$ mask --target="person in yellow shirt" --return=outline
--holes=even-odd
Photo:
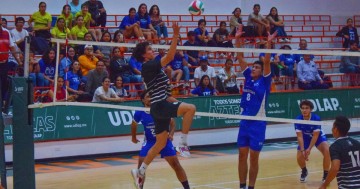
[[[52,15],[47,12],[46,11],[46,3],[44,2],[40,2],[39,5],[39,11],[36,12],[32,14],[32,15],[28,21],[28,24],[31,29],[32,27],[36,37],[40,37],[48,39],[51,37],[50,31],[52,20]],[[34,26],[33,28],[32,22],[34,22]]]
[[[79,57],[78,60],[81,66],[82,75],[85,76],[87,76],[88,72],[91,70],[96,68],[96,62],[98,62],[98,58],[95,57],[93,51],[94,49],[92,45],[85,45],[84,50],[84,54]]]
[[[73,16],[71,13],[71,7],[68,5],[64,5],[62,11],[61,16],[60,14],[59,19],[60,17],[64,18],[65,22],[65,27],[70,29],[72,28]]]
[[[82,4],[80,12],[76,13],[76,17],[80,15],[82,15],[84,18],[84,24],[89,31],[90,32],[91,32],[94,37],[95,35],[96,41],[100,41],[101,37],[102,34],[100,28],[90,27],[90,23],[95,24],[95,22],[92,18],[90,12],[89,14],[88,5],[86,4]]]
[[[88,32],[87,28],[84,25],[84,17],[81,15],[80,15],[76,17],[76,22],[77,24],[73,27],[72,27],[71,31],[71,35],[73,40],[82,40],[84,39],[84,35]]]
[[[51,31],[51,34],[53,38],[64,39],[67,37],[69,38],[67,39],[72,39],[72,36],[71,36],[69,28],[66,28],[65,25],[65,19],[61,17],[60,16],[57,20],[56,25]]]

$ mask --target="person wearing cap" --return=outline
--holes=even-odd
[[[96,64],[98,61],[98,57],[97,59],[94,55],[94,49],[92,45],[85,45],[84,50],[84,54],[79,57],[78,59],[81,66],[81,69],[83,76],[87,76],[88,72],[91,70],[96,68]]]
[[[208,75],[210,78],[213,86],[216,86],[216,76],[214,68],[210,66],[209,65],[207,56],[200,56],[200,63],[199,61],[200,66],[195,69],[194,75],[195,85],[198,86],[200,81],[200,78],[204,75]]]

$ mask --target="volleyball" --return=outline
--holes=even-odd
[[[190,3],[192,4],[190,4],[188,9],[190,14],[196,16],[197,16],[201,15],[204,11],[204,5],[202,1],[198,0],[195,0]]]

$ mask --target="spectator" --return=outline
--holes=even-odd
[[[295,82],[295,77],[294,72],[296,72],[296,62],[295,58],[293,54],[281,54],[279,58],[280,58],[280,65],[282,68],[282,74],[286,76],[290,77],[292,86]],[[285,45],[280,48],[280,49],[287,50],[291,50],[291,48],[289,45]]]
[[[64,5],[62,11],[61,15],[57,18],[60,19],[58,18],[63,18],[65,21],[65,28],[67,28],[71,29],[72,27],[72,22],[74,17],[71,13],[71,9],[70,5]]]
[[[97,88],[94,94],[92,102],[122,102],[125,100],[122,98],[118,97],[114,90],[111,88],[110,87],[110,78],[106,77],[105,76],[102,80],[102,85]]]
[[[51,30],[51,34],[53,38],[63,39],[67,38],[71,40],[72,38],[70,30],[65,25],[65,19],[63,17],[59,17],[56,22],[56,26]]]
[[[126,89],[124,88],[123,83],[123,78],[121,76],[117,76],[115,80],[115,85],[114,85],[110,87],[114,90],[118,97],[127,97],[129,96]]]
[[[330,87],[328,88],[332,88],[333,86],[333,84],[330,76],[326,76],[324,71],[320,70],[318,70],[318,72],[321,78],[324,82],[325,83]]]
[[[347,20],[347,25],[342,28],[336,35],[336,36],[345,38],[344,39],[343,42],[343,48],[350,48],[350,42],[355,42],[358,46],[359,44],[359,36],[357,30],[353,25],[353,19],[349,18]]]
[[[358,78],[355,74],[360,74],[360,57],[358,56],[342,56],[341,59],[340,72],[342,73],[351,74],[350,77],[350,85],[352,86],[356,86],[360,84],[360,83],[357,78]],[[349,52],[359,52],[358,45],[356,41],[350,41],[350,47]]]
[[[203,75],[200,80],[200,82],[198,86],[194,89],[191,92],[191,96],[217,96],[217,94],[216,90],[212,85],[210,81],[210,79],[208,75]]]
[[[15,28],[11,30],[11,34],[18,48],[23,52],[25,51],[25,37],[29,36],[29,34],[27,30],[23,29],[25,21],[23,17],[17,17],[15,20]]]
[[[225,67],[220,70],[219,69],[218,77],[216,78],[220,79],[217,81],[218,86],[217,89],[219,92],[226,92],[229,94],[239,94],[239,88],[237,87],[236,78],[237,77],[235,71],[234,66],[233,68],[233,63],[232,59],[227,59],[225,63]]]
[[[8,29],[7,26],[7,19],[3,18],[1,19],[2,21],[1,26],[6,29]]]
[[[140,22],[136,21],[136,9],[132,7],[132,8],[129,9],[129,15],[125,16],[121,22],[120,26],[119,27],[120,31],[121,31],[126,39],[131,39],[129,38],[135,37],[142,41],[145,40],[144,35],[140,27]]]
[[[214,86],[216,86],[216,76],[214,68],[208,65],[208,60],[206,56],[201,56],[200,59],[200,66],[195,69],[194,77],[195,85],[197,86],[199,85],[200,77],[201,79],[203,75],[208,75],[211,79],[213,87]]]
[[[182,50],[177,50],[175,54],[174,59],[168,64],[167,69],[171,70],[171,74],[170,81],[175,77],[175,82],[176,82],[175,86],[179,86],[180,84],[179,82],[183,75],[184,75],[184,78],[186,85],[189,80],[190,73],[189,72],[189,66],[190,66],[187,60],[188,60],[188,57],[185,55],[184,54]]]
[[[311,60],[311,56],[306,54],[302,56],[304,59],[297,64],[297,69],[298,84],[300,89],[308,90],[315,89],[328,89],[329,85],[322,80],[318,72],[317,66],[316,66],[315,62]]]
[[[40,73],[40,67],[38,63],[38,61],[36,61],[34,57],[35,57],[34,52],[30,50],[29,55],[29,78],[33,79],[32,80],[33,87],[42,87],[44,84],[44,77],[42,73]]]
[[[153,5],[150,9],[149,11],[149,15],[151,19],[151,23],[154,28],[157,32],[158,39],[159,38],[160,38],[162,34],[164,38],[168,38],[168,32],[167,28],[165,24],[166,23],[162,21],[162,17],[160,15],[160,10],[158,6],[157,5]]]
[[[29,27],[31,28],[33,27],[33,30],[35,32],[35,36],[38,37],[46,39],[50,39],[51,37],[50,31],[52,20],[52,15],[47,12],[46,11],[46,3],[44,2],[40,2],[39,5],[39,11],[33,13],[28,22]],[[33,21],[34,23],[34,28],[32,24],[32,23]]]
[[[84,94],[84,92],[85,91],[81,90],[80,84],[81,86],[82,75],[80,67],[80,63],[78,61],[74,61],[71,65],[68,72],[66,72],[66,74],[64,78],[65,79],[67,91],[71,94],[80,95]]]
[[[83,17],[84,25],[92,35],[95,39],[95,41],[99,41],[101,37],[101,30],[93,28],[91,28],[91,24],[94,24],[95,22],[92,18],[91,13],[90,15],[89,10],[87,4],[82,4],[81,7],[81,11],[77,13],[76,12],[76,17],[80,15],[84,16]]]
[[[82,15],[78,15],[77,17],[76,15],[76,25],[72,27],[71,32],[72,38],[75,40],[82,40],[84,39],[84,35],[89,32],[88,31],[88,30],[84,25],[84,17]]]
[[[196,35],[196,41],[198,42],[200,46],[210,46],[215,47],[216,45],[216,43],[212,40],[211,39],[208,32],[205,27],[206,27],[206,23],[205,19],[200,19],[198,22],[198,29],[197,27],[194,31]]]
[[[40,71],[44,76],[44,84],[42,85],[40,83],[40,86],[52,86],[54,84],[54,80],[56,67],[56,61],[55,57],[56,53],[54,49],[50,48],[43,54],[43,55],[41,59],[39,61]]]
[[[100,50],[97,45],[93,45],[93,49],[94,55],[95,56],[99,59],[102,60],[104,56],[104,55]],[[90,42],[94,41],[94,39],[91,33],[89,32],[88,32],[84,34],[84,41],[90,41]],[[78,50],[79,55],[80,54],[84,54],[84,51],[82,51],[86,49],[84,49],[85,45],[79,45],[77,46]]]
[[[103,55],[102,59],[104,62],[107,68],[110,66],[110,56],[112,51],[112,47],[110,46],[99,46],[99,50]],[[110,32],[106,31],[104,31],[101,37],[100,42],[106,42],[110,43],[112,42],[112,38]]]
[[[159,48],[158,51],[158,55],[154,58],[157,60],[161,61],[161,60],[166,54],[166,49]],[[163,44],[162,44],[160,45],[165,45]]]
[[[62,52],[64,55],[64,56],[61,60],[59,66],[59,76],[64,77],[66,72],[69,70],[69,66],[73,63],[78,60],[77,55],[76,56],[74,48],[70,46],[67,51],[67,56],[65,50],[62,50]]]
[[[283,20],[279,17],[278,12],[276,7],[271,7],[269,15],[265,18],[269,21],[270,25],[270,32],[271,34],[275,32],[275,31],[279,32],[277,34],[278,37],[285,37],[281,39],[280,38],[280,42],[290,42],[290,40],[286,38],[287,36],[287,35],[284,28],[284,24]]]
[[[90,23],[91,28],[92,27],[96,27],[101,26],[101,30],[104,31],[104,29],[106,26],[107,18],[107,14],[102,2],[98,0],[89,0],[84,3],[85,4],[86,4],[92,17],[92,20],[94,20],[94,22]]]
[[[57,84],[56,97],[55,101],[58,102],[73,101],[77,98],[76,97],[75,95],[68,95],[67,92],[64,87],[64,79],[62,77],[58,77],[57,80]],[[51,86],[50,90],[48,92],[47,96],[49,97],[47,101],[48,102],[53,102],[54,94],[54,86]]]
[[[103,78],[107,77],[108,79],[108,73],[105,68],[104,62],[100,61],[97,61],[95,69],[90,70],[87,76],[87,80],[86,84],[85,91],[90,94],[93,95],[96,89],[100,86],[103,81]]]
[[[125,59],[123,54],[121,54],[121,51],[119,47],[114,47],[112,53],[112,57],[110,65],[110,71],[111,81],[115,81],[116,77],[118,76],[122,76],[123,83],[127,84],[132,83],[141,83],[142,81],[141,77],[138,76],[133,74],[131,65],[130,65],[129,61],[126,58]],[[124,87],[128,90],[129,90],[129,86]]]
[[[308,50],[307,45],[307,40],[305,39],[300,39],[299,45],[299,49],[297,50]],[[303,56],[305,55],[301,54],[294,54],[296,62],[299,63],[302,59],[303,61]],[[314,55],[310,55],[311,60],[315,59],[314,58]]]
[[[81,5],[80,0],[72,0],[69,4],[69,5],[71,8],[71,13],[73,17],[76,17],[76,13],[81,11]]]
[[[94,55],[93,49],[94,51],[94,49],[92,45],[85,45],[84,50],[84,55],[81,55],[78,59],[81,66],[81,68],[83,76],[87,76],[89,71],[96,68],[96,64],[98,61],[98,60]]]
[[[157,32],[152,25],[150,17],[147,11],[147,5],[144,3],[143,3],[139,5],[137,14],[136,14],[135,18],[136,22],[139,22],[140,27],[143,33],[143,34],[148,41],[154,43],[158,43],[158,39]]]
[[[227,26],[225,21],[221,21],[220,24],[220,28],[219,28],[215,31],[213,35],[213,39],[216,43],[218,47],[229,47],[233,48],[233,46],[232,41],[227,37],[229,37],[229,33],[227,29],[226,28]]]
[[[185,54],[188,55],[188,62],[193,66],[198,66],[199,58],[198,60],[199,55],[199,51],[189,50],[185,51]],[[184,46],[200,46],[200,44],[195,40],[196,36],[196,33],[193,31],[189,31],[187,34],[188,39],[184,44]]]
[[[250,14],[248,18],[248,21],[247,26],[249,26],[253,27],[254,33],[255,31],[256,36],[260,37],[260,43],[262,43],[262,38],[270,28],[270,27],[267,20],[259,13],[260,11],[260,6],[259,4],[255,4],[253,7],[253,13]]]
[[[124,35],[120,32],[122,31],[118,30],[114,33],[113,42],[116,43],[123,43],[125,42],[124,37]],[[123,56],[124,58],[125,53],[125,51],[126,53],[128,49],[125,47],[119,47],[121,56]]]
[[[270,62],[272,78],[273,78],[276,84],[281,82],[279,78],[280,78],[280,66],[281,68],[279,56],[275,53],[271,53],[270,58]],[[265,53],[260,53],[259,56],[259,61],[264,62],[265,58]],[[260,48],[264,48],[264,45],[260,45]],[[273,49],[273,46],[272,47]]]
[[[235,36],[237,31],[238,31],[239,26],[242,25],[241,10],[238,6],[237,8],[235,8],[233,12],[232,11],[233,16],[231,16],[230,21],[230,34],[231,36]]]

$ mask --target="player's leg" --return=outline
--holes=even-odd
[[[258,174],[259,166],[259,159],[260,151],[258,151],[250,149],[250,161],[249,178],[249,188],[255,186],[256,179]]]
[[[161,150],[161,156],[165,158],[165,159],[173,169],[175,172],[178,179],[185,189],[190,189],[190,188],[185,171],[181,165],[176,155],[176,153],[172,144],[171,141],[168,140],[166,145],[164,149]]]
[[[240,124],[237,142],[237,144],[239,148],[238,167],[238,172],[240,184],[240,188],[243,189],[247,188],[246,187],[247,175],[248,170],[248,166],[247,162],[249,151],[249,144],[248,131],[248,127],[242,122],[241,121]]]
[[[323,176],[322,180],[324,181],[326,179],[328,172],[330,168],[331,161],[329,149],[329,146],[325,138],[324,140],[320,140],[321,142],[316,146],[318,150],[322,153],[323,157]],[[322,138],[320,135],[319,138]]]
[[[182,102],[178,108],[177,109],[177,115],[178,117],[181,116],[183,117],[182,124],[182,128],[181,140],[179,145],[180,145],[181,148],[182,146],[186,147],[188,146],[187,141],[187,136],[189,132],[193,120],[194,114],[195,116],[196,107],[192,104],[190,104]],[[183,154],[186,155],[188,154]],[[188,155],[190,155],[189,153]]]
[[[145,180],[145,176],[144,175],[143,180],[141,184],[142,185],[138,185],[141,183],[138,183],[138,170],[143,162],[144,159],[147,153],[151,147],[152,146],[146,145],[145,146],[144,145],[140,151],[139,156],[137,169],[132,169],[131,172],[132,176],[134,180],[135,187],[140,188],[142,188],[144,184]]]
[[[306,163],[307,159],[305,159],[305,158],[302,151],[300,151],[300,146],[298,146],[297,151],[297,162],[299,166],[301,169],[300,182],[306,182],[307,177],[308,173],[308,171],[306,167]],[[304,148],[305,149],[307,149],[309,146],[311,139],[312,138],[304,138],[303,136]]]

